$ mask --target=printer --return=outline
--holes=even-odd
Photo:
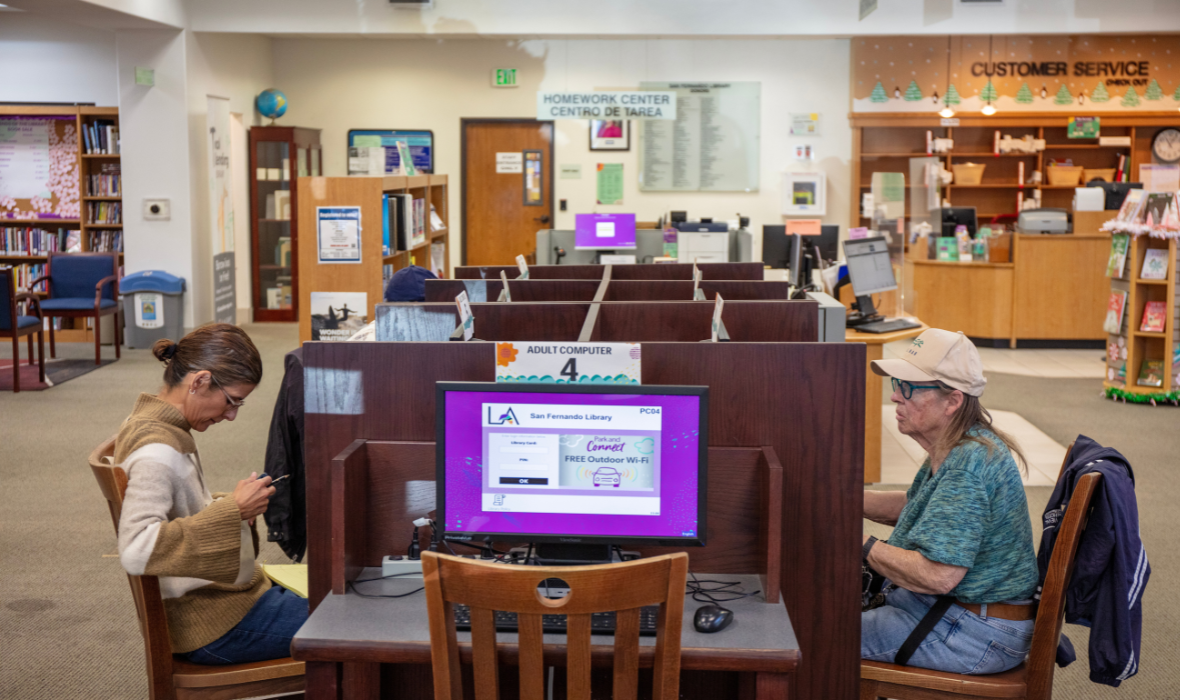
[[[1037,233],[1064,234],[1070,232],[1069,215],[1067,209],[1053,208],[1036,208],[1022,211],[1019,215],[1017,223],[1017,230],[1022,233]]]

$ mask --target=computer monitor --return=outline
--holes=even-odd
[[[942,236],[955,236],[956,227],[960,225],[966,226],[969,235],[974,239],[977,229],[976,207],[945,207],[938,210],[939,214],[936,220],[940,222],[939,230]]]
[[[438,382],[436,387],[437,509],[443,537],[458,541],[514,541],[556,546],[587,545],[586,555],[541,558],[590,561],[609,559],[609,545],[674,546],[704,546],[706,535],[708,386],[517,384]]]
[[[806,283],[807,279],[803,274],[803,249],[802,236],[796,233],[787,236],[790,242],[789,245],[790,256],[788,264],[788,281],[794,287],[799,287],[801,278]]]
[[[879,318],[871,299],[871,294],[897,289],[897,284],[894,275],[887,245],[884,236],[844,241],[844,249],[848,274],[856,299],[856,304],[860,314],[850,319],[849,324],[866,323]]]
[[[1104,191],[1105,195],[1104,208],[1107,210],[1116,210],[1120,209],[1128,193],[1132,189],[1142,189],[1144,184],[1136,182],[1107,182],[1100,180],[1092,180],[1086,185],[1089,187],[1101,187]]]
[[[774,269],[786,269],[790,267],[791,251],[793,239],[785,235],[785,225],[763,225],[762,258],[764,264]]]
[[[821,232],[819,236],[809,237],[814,243],[821,258],[826,261],[833,261],[837,260],[839,253],[838,249],[839,243],[839,225],[821,225]]]
[[[607,250],[634,249],[636,245],[636,216],[632,214],[576,214],[575,219],[575,250]]]

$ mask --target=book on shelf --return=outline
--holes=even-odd
[[[90,249],[91,252],[123,252],[123,234],[122,230],[106,230],[102,231],[93,231],[89,233]]]
[[[1114,334],[1119,334],[1122,328],[1123,318],[1128,294],[1126,291],[1118,290],[1112,290],[1108,302],[1108,309],[1103,328],[1106,332]]]
[[[290,190],[277,190],[274,194],[274,218],[280,220],[290,220],[291,216],[290,197]]]
[[[1168,249],[1164,248],[1148,248],[1146,253],[1140,273],[1140,278],[1147,280],[1163,280],[1167,278],[1168,266]]]
[[[1173,198],[1173,194],[1169,192],[1151,192],[1147,195],[1146,206],[1145,223],[1149,226],[1158,226],[1164,220],[1165,214]]]
[[[1145,305],[1140,331],[1147,332],[1163,332],[1165,328],[1167,311],[1166,302],[1162,301],[1148,301]]]
[[[1111,238],[1111,247],[1106,274],[1107,277],[1116,278],[1122,278],[1129,245],[1130,236],[1126,234],[1114,234]]]
[[[121,165],[117,162],[111,163],[105,162],[100,165],[99,172],[88,175],[88,196],[106,196],[117,197],[121,196]]]
[[[121,202],[89,202],[87,205],[88,221],[92,224],[121,224]]]
[[[445,258],[446,244],[440,241],[432,243],[430,248],[431,254],[431,271],[440,278],[444,278],[445,268]]]
[[[397,250],[402,251],[410,250],[413,235],[414,215],[413,197],[409,194],[396,194],[391,195],[396,201],[396,217],[397,225],[396,240]]]
[[[43,256],[51,252],[64,251],[68,249],[68,243],[71,230],[61,229],[54,231],[33,227],[8,227],[0,229],[0,254],[16,257],[37,256]]]
[[[387,256],[391,254],[390,247],[390,227],[389,194],[383,192],[382,197],[382,251],[383,256]]]
[[[445,224],[437,212],[435,205],[432,202],[430,206],[431,228],[431,232],[436,232],[445,228]]]
[[[1147,191],[1140,189],[1130,189],[1120,208],[1115,220],[1119,222],[1130,223],[1138,221],[1146,201]]]
[[[287,268],[291,267],[291,238],[288,236],[278,237],[275,252],[275,264],[281,267]]]
[[[1162,387],[1164,368],[1165,364],[1163,360],[1144,360],[1141,364],[1140,374],[1136,382],[1138,386],[1155,387]]]
[[[413,232],[411,244],[413,246],[421,245],[426,242],[425,221],[425,199],[413,199]]]
[[[83,126],[83,137],[86,154],[102,154],[115,155],[120,153],[119,132],[118,127],[113,120],[95,120]]]

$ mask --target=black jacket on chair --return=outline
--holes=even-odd
[[[285,355],[285,373],[274,410],[265,457],[265,471],[274,479],[290,474],[290,478],[275,485],[276,493],[272,497],[264,516],[268,532],[268,541],[277,542],[286,554],[297,562],[301,560],[307,545],[306,520],[306,485],[303,450],[304,412],[304,387],[302,353],[301,347]]]
[[[1065,622],[1090,627],[1089,660],[1091,681],[1116,687],[1138,671],[1142,621],[1142,595],[1151,571],[1140,536],[1133,472],[1127,459],[1113,448],[1106,448],[1084,435],[1079,434],[1068,457],[1068,465],[1060,478],[1044,512],[1042,540],[1038,556],[1042,586],[1056,538],[1075,485],[1082,476],[1095,471],[1103,474],[1100,486],[1093,496],[1088,522],[1078,545],[1074,574],[1066,591]],[[1074,661],[1076,655],[1068,638],[1063,633],[1057,652],[1057,665],[1064,666]]]

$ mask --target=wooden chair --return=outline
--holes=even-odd
[[[519,621],[520,699],[541,700],[545,694],[542,625],[542,614],[568,615],[567,694],[571,700],[590,700],[591,612],[618,611],[614,648],[614,700],[636,700],[638,689],[639,645],[639,607],[660,604],[653,667],[653,700],[673,700],[679,696],[680,642],[688,557],[684,552],[611,565],[558,567],[515,566],[477,561],[427,552],[422,555],[430,629],[435,700],[462,700],[459,652],[453,615],[453,603],[469,605],[471,612],[474,677],[478,700],[496,700],[500,697],[494,611],[517,612]],[[560,578],[569,584],[570,594],[555,601],[538,595],[537,586],[547,578]]]
[[[1076,551],[1088,516],[1091,499],[1100,482],[1102,474],[1092,473],[1082,477],[1075,486],[1050,561],[1035,622],[1029,658],[1018,667],[1002,673],[987,675],[962,675],[865,660],[861,662],[860,700],[889,697],[898,700],[932,700],[936,698],[959,700],[979,700],[999,698],[1015,698],[1029,700],[1047,700],[1051,698],[1057,648],[1063,625],[1065,595],[1074,571]],[[1071,442],[1062,467],[1063,474],[1073,446]]]
[[[287,658],[238,665],[210,666],[189,663],[173,655],[165,612],[157,577],[128,575],[145,648],[150,700],[231,700],[269,695],[302,693],[305,686],[304,663]],[[108,505],[117,534],[122,504],[128,481],[127,473],[113,462],[115,440],[113,436],[90,454],[89,463]]]
[[[20,393],[20,380],[19,341],[21,337],[28,337],[28,365],[34,365],[33,342],[33,335],[38,339],[39,375],[40,382],[45,383],[45,363],[43,333],[43,319],[38,297],[30,293],[16,293],[14,269],[0,270],[0,337],[11,337],[13,354],[13,393]],[[20,315],[17,305],[22,302],[26,302],[36,309],[35,315]]]
[[[101,316],[114,315],[114,343],[116,358],[121,358],[122,330],[122,314],[119,302],[119,269],[117,253],[71,253],[49,252],[46,267],[47,273],[29,283],[29,290],[43,281],[47,282],[48,298],[41,301],[40,308],[46,317],[80,318],[93,317],[96,365],[101,364]],[[54,328],[50,325],[50,357],[56,357]]]

